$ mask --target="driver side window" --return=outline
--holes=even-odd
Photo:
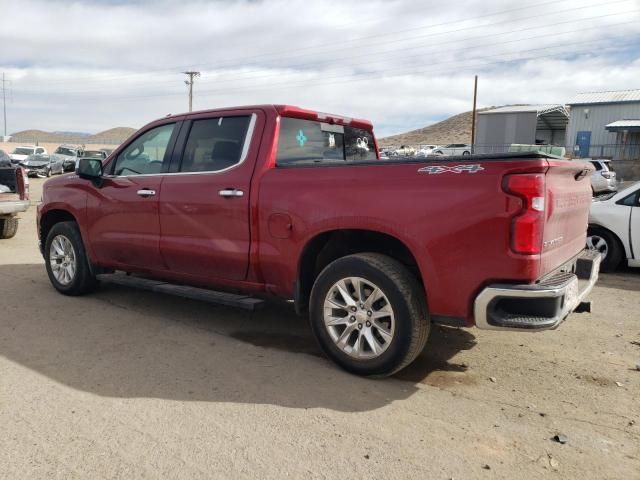
[[[163,162],[168,161],[167,149],[176,123],[170,123],[154,128],[146,132],[138,137],[119,154],[116,160],[113,174],[117,176],[130,176],[148,174],[158,174],[162,172],[162,168]]]

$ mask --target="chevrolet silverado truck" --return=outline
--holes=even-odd
[[[0,239],[6,239],[11,238],[16,235],[18,227],[18,214],[27,210],[29,206],[28,178],[22,168],[10,166],[0,167]]]
[[[311,328],[323,352],[347,371],[362,375],[387,376],[411,363],[425,346],[432,323],[497,330],[534,331],[556,328],[572,311],[589,306],[584,300],[597,279],[600,253],[585,250],[587,219],[591,202],[590,165],[536,153],[380,160],[371,122],[316,112],[291,106],[267,105],[204,111],[165,117],[142,128],[105,160],[81,159],[75,174],[46,181],[38,213],[38,234],[48,276],[54,288],[65,295],[80,295],[92,291],[100,281],[119,278],[158,292],[187,292],[193,298],[203,298],[209,291],[224,303],[232,293],[241,305],[275,296],[293,302],[298,313],[309,316]]]

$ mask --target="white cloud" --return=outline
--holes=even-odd
[[[460,2],[306,0],[231,1],[88,2],[51,2],[25,0],[5,4],[0,19],[0,67],[10,77],[9,131],[29,128],[96,131],[118,125],[137,126],[167,113],[185,111],[187,104],[183,70],[193,68],[203,71],[196,81],[194,107],[201,108],[258,103],[292,103],[320,110],[373,119],[379,136],[412,129],[470,108],[473,74],[480,75],[479,104],[485,106],[513,103],[565,102],[577,92],[610,89],[640,88],[640,13],[636,0],[585,3],[577,0],[524,2],[467,0]]]

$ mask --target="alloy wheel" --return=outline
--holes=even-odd
[[[56,280],[62,285],[66,286],[72,283],[76,275],[77,268],[77,264],[75,251],[71,242],[65,235],[57,235],[51,242],[49,254],[49,260],[52,272]]]
[[[338,281],[329,289],[324,302],[324,320],[325,326],[332,340],[339,349],[350,356],[359,359],[369,359],[376,358],[386,351],[394,338],[395,326],[395,319],[392,307],[387,297],[381,289],[371,281],[358,277],[348,277]]]
[[[588,249],[593,250],[600,252],[602,256],[603,261],[606,257],[609,250],[609,246],[604,238],[598,235],[589,235],[586,240],[586,245]]]

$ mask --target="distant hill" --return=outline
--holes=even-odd
[[[98,133],[89,137],[85,143],[93,143],[97,144],[102,143],[121,143],[134,133],[136,129],[128,127],[118,127],[110,129]]]
[[[470,143],[471,135],[472,112],[468,111],[451,117],[443,121],[415,130],[379,139],[380,146],[399,145],[411,145],[430,144],[439,145],[451,143]],[[477,109],[478,112],[488,109]]]
[[[90,144],[116,144],[121,143],[137,130],[129,127],[117,127],[94,134],[79,132],[49,132],[33,129],[13,133],[11,137],[11,142],[16,143],[49,143]]]

